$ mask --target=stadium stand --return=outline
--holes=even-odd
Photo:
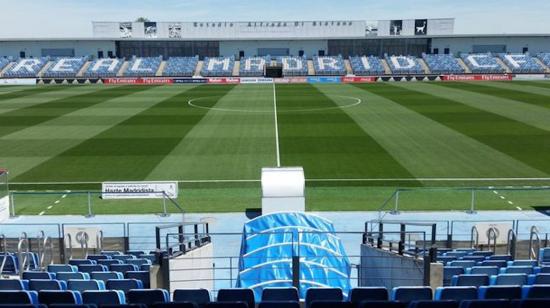
[[[500,54],[498,55],[509,68],[511,69],[512,73],[521,74],[535,74],[544,73],[544,68],[532,57],[527,53],[525,54]]]
[[[38,74],[44,67],[49,61],[49,58],[36,58],[34,59],[20,59],[6,71],[4,73],[3,77],[12,78],[35,78]]]
[[[463,67],[459,63],[457,59],[453,55],[437,54],[423,54],[423,58],[428,66],[431,72],[435,74],[462,74],[465,72]]]
[[[542,63],[548,67],[549,65],[550,67],[550,53],[541,53],[537,55],[537,57]]]
[[[4,69],[11,61],[6,58],[0,58],[0,71]]]
[[[322,57],[314,56],[313,61],[314,68],[316,75],[335,76],[341,76],[346,75],[346,71],[344,63],[344,59],[340,56],[334,57],[326,56]]]
[[[248,57],[240,59],[239,75],[242,77],[260,77],[264,76],[264,70],[267,62],[271,62],[271,57],[267,56],[268,57]]]
[[[120,70],[124,62],[124,59],[99,59],[92,61],[84,73],[84,77],[93,78],[111,77],[115,77]]]
[[[44,73],[42,77],[51,78],[63,78],[76,77],[76,76],[88,60],[88,57],[82,57],[80,58],[59,58],[52,63]]]
[[[235,62],[234,58],[230,57],[206,57],[203,62],[204,62],[201,72],[201,75],[205,77],[227,77],[232,76],[234,65],[235,67]]]
[[[170,57],[166,63],[166,66],[162,72],[163,76],[172,77],[192,77],[198,64],[199,60],[198,56],[194,57]]]
[[[420,63],[416,57],[410,56],[393,56],[385,55],[385,58],[391,70],[395,74],[401,75],[405,75],[424,74],[425,73]]]
[[[461,54],[461,57],[471,71],[474,73],[488,74],[493,73],[505,73],[505,69],[498,63],[497,58],[490,53],[486,54]]]
[[[352,70],[355,75],[362,76],[372,76],[383,75],[386,73],[381,61],[380,58],[372,56],[366,57],[367,56],[360,57],[356,56],[354,57],[350,57],[350,63],[352,67]]]
[[[133,77],[154,77],[156,74],[160,66],[162,61],[162,57],[147,57],[143,58],[135,57],[129,61],[128,66],[125,72],[124,71],[124,76]]]
[[[276,60],[279,65],[282,65],[283,69],[283,76],[307,76],[308,74],[307,59],[304,57],[278,57]]]

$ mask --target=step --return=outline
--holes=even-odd
[[[86,72],[91,64],[92,63],[91,61],[87,61],[79,71],[76,75],[76,77],[83,77]]]
[[[344,61],[344,65],[346,70],[346,73],[349,75],[353,75],[353,70],[350,62],[349,59],[345,59]]]
[[[382,66],[384,67],[385,73],[387,75],[391,75],[392,73],[391,69],[389,65],[385,59],[381,59]]]
[[[543,63],[539,58],[535,57],[532,58],[535,59],[535,63],[536,62],[544,68],[544,70],[546,73],[550,73],[550,68]]]
[[[116,75],[118,77],[122,77],[126,71],[129,65],[129,61],[124,61],[124,62],[119,71]]]
[[[202,69],[204,65],[204,61],[198,61],[197,66],[195,70],[194,76],[200,76],[201,74]]]
[[[40,77],[41,78],[46,71],[47,71],[50,66],[54,64],[54,61],[50,61],[38,72],[37,77]]]
[[[0,76],[1,78],[4,74],[6,72],[16,64],[15,62],[11,62],[5,67],[0,72]]]
[[[238,77],[240,74],[240,61],[235,61],[233,70],[232,75],[234,77]]]
[[[418,60],[421,66],[426,74],[431,74],[431,71],[429,67],[425,61],[424,59],[420,58],[418,58]]]
[[[457,58],[457,60],[460,66],[464,69],[465,73],[469,73],[468,74],[472,73],[472,72],[465,62],[464,62],[462,58]]]
[[[159,77],[163,76],[163,73],[165,68],[167,64],[167,62],[165,61],[161,61],[161,63],[155,75],[155,76]]]
[[[312,60],[308,60],[307,62],[308,74],[309,76],[313,76],[315,75],[315,71],[313,62]]]
[[[496,57],[495,57],[497,62],[500,66],[504,68],[506,73],[512,73],[512,71],[500,58]]]

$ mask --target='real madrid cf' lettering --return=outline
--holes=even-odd
[[[260,70],[263,69],[266,63],[266,60],[263,58],[247,58],[246,60],[245,58],[244,69],[245,71],[249,71],[253,69],[253,68],[256,69]]]
[[[340,69],[340,68],[337,63],[337,59],[336,58],[328,57],[321,57],[317,58],[317,61],[320,69],[323,70],[327,69],[327,68],[336,70]]]
[[[80,59],[68,58],[66,59],[61,59],[52,67],[51,71],[58,72],[73,72],[76,68],[72,65],[76,62],[80,61]]]
[[[209,71],[213,71],[214,70],[221,65],[222,66],[222,70],[225,71],[229,70],[230,62],[231,64],[230,58],[216,59],[218,58],[210,58],[208,62],[207,70]]]
[[[390,60],[395,68],[400,69],[408,69],[412,68],[416,65],[415,64],[414,60],[408,57],[404,56],[392,56],[391,55]]]
[[[480,64],[478,60],[484,59],[487,58],[491,58],[487,55],[469,55],[467,58],[468,62],[470,62],[474,67],[483,68],[494,68],[498,67],[498,64],[494,63],[495,64]]]
[[[26,60],[22,60],[11,70],[14,72],[18,72],[24,69],[28,72],[34,72],[34,66],[35,66],[39,65],[40,61],[41,60],[35,59],[24,59]]]
[[[112,72],[116,69],[118,64],[119,64],[119,60],[117,59],[98,59],[91,69],[92,73],[100,70],[101,68],[106,67],[108,72]]]

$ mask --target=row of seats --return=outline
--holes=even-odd
[[[79,58],[60,58],[52,62],[49,67],[45,71],[43,76],[47,78],[66,78],[70,77],[75,76],[79,73],[88,60],[88,57],[81,57]]]
[[[461,57],[470,70],[474,73],[487,74],[498,73],[498,74],[506,72],[506,69],[502,66],[500,64],[497,57],[490,53],[484,54],[462,54]]]
[[[124,72],[124,76],[131,77],[151,77],[156,76],[157,71],[158,71],[162,61],[162,57],[148,57],[140,58],[134,57],[129,61],[128,66]]]
[[[241,58],[240,60],[239,75],[242,77],[260,77],[264,76],[264,71],[267,63],[271,62],[271,57],[267,56],[268,57],[251,57]]]
[[[284,57],[276,57],[276,61],[278,65],[282,65],[283,71],[284,76],[308,76],[308,71],[307,58],[303,57],[298,57],[286,56]]]
[[[367,57],[365,56],[361,57],[355,56],[350,58],[350,62],[352,69],[353,73],[358,76],[374,76],[383,75],[386,73],[384,67],[380,58],[372,56]]]
[[[465,73],[464,68],[460,65],[458,60],[453,55],[437,54],[423,54],[423,58],[430,69],[431,73],[438,74],[461,74]]]
[[[365,307],[365,303],[372,303],[368,307],[374,307],[374,302],[386,304],[393,303],[406,307],[407,302],[412,304],[408,307],[419,307],[414,304],[420,301],[432,303],[422,307],[450,307],[442,304],[458,307],[458,302],[472,301],[482,303],[478,300],[501,300],[509,304],[509,300],[520,300],[528,302],[535,300],[548,304],[550,297],[548,290],[549,286],[541,286],[524,290],[513,287],[489,287],[484,289],[468,288],[438,288],[434,297],[431,287],[408,287],[396,288],[389,294],[386,288],[359,288],[351,290],[349,299],[344,299],[340,289],[324,288],[310,288],[306,294],[305,308],[326,307]],[[159,303],[188,303],[194,307],[209,307],[212,303],[209,292],[203,289],[189,290],[175,290],[171,301],[169,292],[161,288],[150,290],[130,290],[126,293],[120,291],[106,290],[82,291],[0,291],[0,305],[29,304],[78,304],[111,305],[135,304],[152,305]],[[274,289],[267,288],[264,292],[263,300],[259,303],[259,307],[300,307],[297,290],[292,288]],[[253,291],[249,289],[223,289],[218,291],[217,303],[239,303],[239,307],[256,307]],[[488,301],[485,306],[475,306],[487,308],[492,307],[492,302]],[[495,306],[499,307],[511,307],[509,306]]]
[[[44,279],[19,280],[13,279],[4,279],[0,280],[0,290],[7,291],[62,291],[66,290],[75,291],[108,290],[113,290],[127,292],[133,289],[146,289],[143,281],[145,281],[141,275],[136,275],[136,273],[130,273],[124,276],[128,278],[126,279],[121,275],[114,279],[101,280],[97,279],[70,279],[66,280]],[[136,279],[131,277],[142,278],[143,280]],[[101,279],[106,277],[97,277]]]
[[[538,274],[534,275],[520,274],[501,274],[497,275],[477,274],[460,274],[451,276],[451,285],[456,286],[478,286],[501,285],[521,285],[519,286],[527,285],[550,284],[550,274]]]
[[[536,61],[536,58],[531,56],[527,53],[523,54],[500,54],[498,55],[509,68],[511,69],[512,73],[521,74],[540,74],[545,72],[544,67],[540,63]]]
[[[171,57],[166,63],[166,65],[163,71],[163,76],[172,77],[192,77],[194,74],[199,60],[198,56],[194,57]]]
[[[335,57],[331,57],[327,56],[321,57],[314,56],[313,61],[314,69],[317,75],[335,76],[339,76],[346,75],[346,70],[344,60],[341,56]]]
[[[414,75],[415,74],[426,74],[422,66],[416,57],[412,56],[390,56],[386,55],[385,58],[392,72],[396,74]]]
[[[17,61],[8,69],[3,73],[3,77],[10,78],[35,78],[38,74],[51,59],[45,57],[43,58],[21,59]]]
[[[99,59],[92,61],[86,70],[84,74],[85,77],[92,78],[116,77],[122,66],[125,60],[126,59],[118,59],[102,58],[104,59]]]
[[[203,66],[201,70],[201,75],[205,77],[217,77],[230,76],[233,74],[233,70],[235,65],[235,60],[231,57],[206,57],[203,62]]]

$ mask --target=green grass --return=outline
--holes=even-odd
[[[550,177],[550,84],[540,82],[486,83],[409,83],[349,85],[277,85],[277,122],[282,166],[304,166],[307,179],[307,209],[316,211],[339,210],[352,211],[379,210],[383,204],[389,211],[395,202],[391,197],[397,188],[416,188],[399,194],[400,210],[468,210],[471,202],[471,191],[451,189],[426,189],[433,187],[541,186],[550,184],[548,180],[520,180]],[[239,182],[243,180],[259,180],[261,167],[275,166],[277,161],[273,85],[191,86],[51,86],[25,87],[0,93],[0,168],[9,168],[12,191],[59,191],[55,194],[15,194],[16,214],[86,214],[88,210],[88,194],[69,194],[63,198],[64,191],[98,191],[102,181],[127,180],[181,180],[179,204],[186,212],[228,212],[260,207],[261,191],[259,182]],[[512,210],[550,204],[549,191],[499,191],[499,196],[490,190],[476,194],[477,210]],[[90,201],[94,214],[159,213],[163,205],[161,200],[143,200],[107,201],[92,193]],[[361,104],[349,108],[350,99],[361,100]],[[177,212],[177,207],[169,203],[168,211]],[[451,178],[456,180],[428,180],[431,178]],[[522,178],[506,182],[501,178]],[[237,182],[197,182],[217,180]],[[472,179],[489,178],[483,182]]]

